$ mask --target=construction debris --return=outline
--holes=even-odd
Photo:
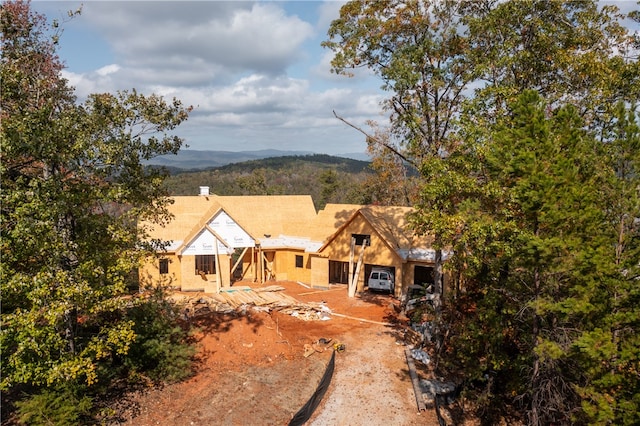
[[[421,361],[423,364],[428,365],[431,361],[430,356],[424,351],[420,349],[412,349],[410,352],[412,357],[416,360]]]
[[[434,380],[420,379],[420,385],[422,389],[422,396],[426,406],[431,407],[435,406],[437,398],[439,403],[445,405],[453,403],[455,401],[456,385],[452,382],[445,382]]]
[[[303,303],[284,293],[284,287],[274,285],[269,287],[259,288],[251,288],[247,286],[241,286],[222,289],[218,294],[206,294],[199,293],[195,294],[175,293],[170,296],[173,301],[184,306],[183,313],[186,319],[213,313],[225,313],[240,312],[245,313],[249,309],[268,312],[272,310],[281,312],[307,321],[318,320],[326,320],[330,319],[331,310],[323,303]]]
[[[309,344],[305,344],[304,347],[304,357],[308,357],[315,353],[317,351]]]

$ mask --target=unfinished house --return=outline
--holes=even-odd
[[[199,196],[172,196],[173,204],[168,208],[174,217],[166,226],[154,226],[149,233],[151,238],[167,241],[168,245],[160,251],[157,258],[150,259],[140,271],[141,286],[160,283],[185,291],[215,292],[230,286],[234,280],[247,280],[260,282],[275,280],[309,281],[311,272],[308,252],[315,252],[321,244],[304,237],[304,231],[317,215],[311,196],[220,196],[209,194],[207,187],[201,187]]]
[[[259,282],[281,280],[309,282],[311,274],[311,266],[309,260],[310,253],[314,253],[321,245],[321,241],[315,241],[308,237],[309,224],[313,222],[316,216],[316,211],[311,197],[307,195],[283,195],[281,196],[231,196],[217,197],[230,217],[245,230],[254,239],[255,245],[236,252],[237,259],[233,266],[233,279]]]
[[[426,237],[417,237],[409,230],[407,215],[414,209],[407,207],[332,205],[327,205],[324,211],[318,213],[317,224],[323,223],[326,230],[332,226],[336,229],[329,237],[325,239],[312,260],[313,264],[312,285],[319,288],[329,283],[349,284],[349,275],[353,277],[358,292],[364,291],[366,280],[373,268],[382,267],[391,270],[395,277],[395,295],[400,296],[405,294],[410,285],[426,286],[433,283],[433,271],[436,252],[431,247],[431,240]]]
[[[395,274],[395,296],[404,295],[411,284],[426,285],[433,283],[434,254],[428,238],[414,236],[408,227],[407,216],[413,209],[405,207],[393,207],[329,204],[316,214],[311,196],[220,196],[209,194],[207,187],[202,187],[199,196],[174,196],[170,210],[175,218],[164,227],[156,226],[151,231],[150,237],[168,242],[167,247],[140,269],[141,286],[161,283],[185,291],[217,292],[239,280],[263,283],[269,281],[298,281],[316,288],[328,288],[330,284],[348,284],[350,276],[355,278],[357,291],[364,291],[371,270],[376,267],[386,267]]]

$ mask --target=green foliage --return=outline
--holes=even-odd
[[[367,190],[364,184],[372,174],[366,162],[323,155],[314,155],[310,156],[299,156],[277,157],[232,164],[206,171],[185,172],[172,175],[166,181],[167,190],[173,195],[193,195],[200,185],[209,186],[211,192],[220,195],[311,195],[317,208],[321,208],[327,203],[344,203],[367,204]],[[329,189],[322,184],[323,174],[332,173],[335,187],[346,188],[345,190],[322,194],[323,189]]]
[[[351,75],[351,69],[357,67],[367,67],[383,80],[383,88],[392,94],[385,102],[385,108],[392,113],[391,129],[394,136],[400,136],[400,143],[407,157],[418,160],[427,155],[438,155],[441,150],[446,148],[451,131],[455,129],[456,117],[464,97],[463,88],[474,79],[474,69],[469,66],[465,53],[466,41],[458,29],[463,10],[464,3],[455,1],[380,2],[376,1],[353,1],[345,4],[341,9],[339,18],[332,22],[328,33],[329,39],[322,44],[336,53],[332,62],[334,72],[345,75]]]
[[[19,422],[23,424],[38,426],[65,425],[79,425],[86,424],[91,419],[90,415],[93,404],[92,399],[88,396],[82,394],[84,389],[82,388],[77,389],[72,386],[67,385],[52,389],[44,389],[40,393],[32,395],[25,399],[17,403]]]
[[[441,363],[451,374],[458,375],[487,423],[497,422],[512,408],[518,409],[520,419],[530,424],[628,424],[637,423],[638,399],[637,351],[638,301],[639,181],[638,113],[632,105],[640,96],[640,68],[633,48],[638,38],[629,36],[615,7],[591,1],[555,2],[532,0],[519,1],[425,2],[352,1],[342,7],[340,17],[332,23],[325,46],[334,50],[334,71],[348,75],[353,67],[367,67],[380,77],[390,96],[385,105],[391,112],[390,134],[368,136],[381,160],[390,152],[416,166],[421,171],[422,185],[414,221],[416,232],[434,235],[436,249],[451,248],[453,255],[446,265],[460,281],[441,316],[435,315],[443,345]],[[388,174],[389,167],[378,168]]]
[[[155,95],[145,96],[134,91],[90,95],[83,104],[77,104],[73,91],[61,76],[62,65],[55,53],[57,33],[53,42],[45,18],[30,11],[28,2],[4,2],[0,11],[2,30],[0,141],[2,153],[0,207],[0,251],[2,258],[0,284],[2,293],[1,322],[2,371],[0,387],[7,395],[23,388],[37,390],[20,406],[28,423],[54,421],[60,425],[75,422],[90,409],[91,399],[77,396],[75,404],[61,402],[64,395],[79,395],[79,388],[95,394],[107,387],[119,360],[151,336],[133,313],[150,303],[128,295],[132,275],[151,247],[145,243],[145,230],[135,226],[141,219],[159,222],[168,219],[166,190],[162,187],[163,175],[158,170],[145,168],[142,162],[158,155],[177,152],[183,141],[170,133],[187,118],[190,110],[176,100],[168,102]],[[159,352],[157,346],[177,343],[182,336],[169,326],[171,317],[157,320],[169,328],[166,335],[156,331],[157,347],[144,347],[138,353],[150,360],[155,358],[158,377],[175,374],[170,368],[178,358]],[[38,404],[47,411],[37,415]],[[152,318],[146,318],[147,325],[154,323]]]
[[[134,329],[136,340],[124,358],[122,363],[130,373],[142,373],[156,381],[175,382],[188,377],[192,374],[191,365],[195,349],[189,342],[189,331],[181,327],[176,321],[179,311],[178,307],[166,300],[161,289],[155,289],[153,293],[142,303],[127,311],[127,318],[135,324]]]
[[[463,274],[465,281],[464,293],[454,300],[447,315],[451,338],[447,345],[452,352],[442,361],[450,370],[464,370],[472,389],[478,386],[477,380],[488,373],[492,379],[492,392],[503,396],[500,400],[486,399],[495,407],[521,399],[529,402],[528,416],[532,423],[579,421],[625,423],[626,409],[637,410],[638,379],[631,359],[637,359],[640,348],[634,332],[640,312],[631,306],[637,299],[634,281],[625,276],[628,270],[619,268],[615,247],[619,239],[620,217],[639,217],[629,206],[637,205],[638,193],[622,193],[620,175],[603,160],[613,145],[603,145],[585,130],[581,119],[573,107],[563,107],[550,116],[543,100],[534,92],[525,92],[512,107],[513,115],[504,119],[490,138],[483,141],[481,162],[469,161],[479,167],[474,174],[483,177],[475,183],[447,193],[455,221],[449,222],[450,214],[434,215],[424,219],[423,225],[450,236],[456,255],[451,266]],[[624,238],[637,238],[637,224],[625,230]],[[424,196],[440,196],[444,191],[432,188]],[[483,395],[490,385],[482,381],[478,389]],[[625,406],[625,410],[616,408],[618,403]],[[623,208],[614,215],[615,206]],[[637,152],[632,162],[637,164]]]

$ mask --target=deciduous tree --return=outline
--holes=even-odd
[[[145,96],[134,91],[92,95],[82,104],[77,103],[72,89],[60,75],[63,65],[55,51],[59,36],[42,15],[32,12],[28,2],[3,2],[0,11],[0,22],[2,34],[0,140],[3,158],[1,168],[1,239],[2,271],[0,281],[2,288],[2,390],[22,385],[54,388],[57,384],[74,382],[89,385],[96,383],[105,364],[125,356],[136,340],[135,324],[124,315],[139,299],[126,297],[133,273],[144,253],[144,231],[136,226],[139,219],[167,220],[161,172],[143,167],[143,161],[157,155],[177,152],[183,141],[170,133],[187,118],[189,109],[176,100],[168,102],[155,95]]]
[[[332,64],[336,73],[350,75],[350,68],[368,68],[382,79],[383,87],[392,94],[384,103],[384,109],[391,114],[390,138],[385,141],[373,137],[368,140],[382,145],[419,167],[428,159],[445,155],[456,142],[455,133],[457,116],[461,111],[462,104],[468,84],[477,78],[474,68],[470,64],[467,48],[468,40],[460,30],[461,20],[464,4],[457,1],[351,1],[341,8],[340,17],[332,23],[328,34],[330,39],[322,44],[336,52]],[[442,240],[437,233],[435,237],[436,259],[434,286],[436,312],[439,312],[442,276]],[[381,154],[386,155],[387,150],[380,150]],[[394,141],[400,141],[396,147]]]

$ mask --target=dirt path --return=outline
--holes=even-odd
[[[359,425],[424,425],[437,424],[435,417],[431,412],[418,413],[416,401],[408,371],[403,345],[398,343],[394,333],[382,326],[367,326],[356,333],[344,335],[343,340],[347,348],[345,352],[338,354],[332,384],[308,425],[316,426]]]
[[[278,282],[288,294],[303,302],[322,302],[336,314],[326,321],[307,321],[279,312],[258,312],[248,309],[245,315],[211,315],[194,319],[201,330],[199,337],[200,356],[196,374],[190,380],[158,389],[152,389],[131,398],[131,408],[123,414],[120,424],[140,426],[163,425],[172,426],[197,425],[287,425],[292,417],[306,402],[316,389],[332,353],[331,345],[324,351],[304,357],[305,346],[324,338],[343,343],[347,350],[336,354],[335,369],[331,385],[308,424],[317,426],[400,425],[438,425],[434,410],[418,411],[398,328],[382,325],[395,317],[394,299],[386,295],[369,294],[349,299],[345,287],[322,292],[313,291],[298,284]]]

